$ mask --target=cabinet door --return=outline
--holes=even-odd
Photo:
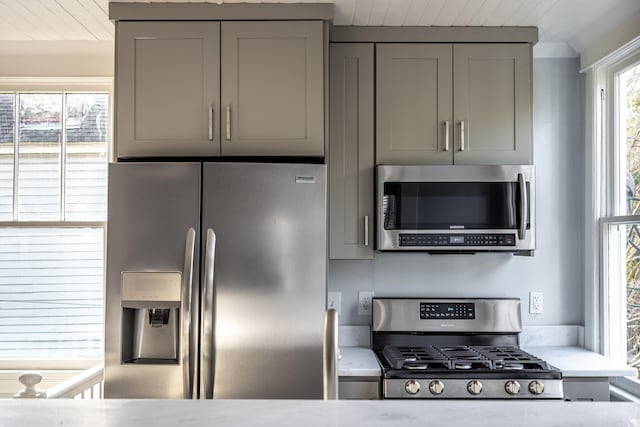
[[[528,44],[455,44],[454,49],[454,84],[455,164],[532,164],[531,131],[531,85],[530,48]]]
[[[330,48],[330,140],[329,145],[330,247],[330,259],[373,259],[373,254],[374,172],[374,144],[373,135],[374,103],[373,99],[374,79],[373,44],[332,44]]]
[[[320,21],[287,22],[272,21],[252,22],[222,22],[222,94],[221,101],[223,109],[222,126],[223,135],[222,155],[322,156],[324,151],[323,66],[323,27]]]
[[[452,117],[452,49],[451,44],[378,44],[376,48],[377,55],[376,60],[377,73],[376,80],[376,164],[452,164],[453,148],[451,134],[453,130]]]
[[[219,129],[214,124],[219,116],[219,23],[205,22],[118,22],[116,53],[116,148],[118,158],[211,155],[219,155]]]

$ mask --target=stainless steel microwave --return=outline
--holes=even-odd
[[[520,165],[494,166],[390,165],[379,165],[377,169],[377,250],[405,251],[460,252],[464,253],[488,251],[518,252],[530,255],[535,248],[535,175],[534,166]]]

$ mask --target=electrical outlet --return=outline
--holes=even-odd
[[[544,312],[543,299],[543,292],[530,292],[529,297],[530,295],[529,302],[529,314],[541,314]]]
[[[372,315],[372,299],[374,295],[374,291],[358,291],[358,315]]]
[[[339,316],[341,313],[341,292],[333,291],[329,291],[327,297],[327,309],[331,309],[332,308],[336,310]]]

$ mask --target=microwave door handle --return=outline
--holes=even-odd
[[[526,189],[526,182],[523,174],[519,173],[517,177],[519,189],[521,195],[520,200],[520,222],[518,232],[518,240],[524,240],[526,236],[527,214],[528,201],[528,197]]]
[[[215,231],[211,228],[207,230],[205,252],[205,270],[201,305],[202,309],[201,331],[200,378],[200,399],[209,399],[213,398],[213,380],[212,363],[213,341],[213,296],[216,236]]]

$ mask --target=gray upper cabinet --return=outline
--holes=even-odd
[[[528,43],[482,44],[377,44],[376,164],[532,164],[531,126],[531,88],[530,47]]]
[[[323,25],[321,21],[244,21],[214,22],[208,21],[148,22],[122,22],[118,23],[116,46],[116,150],[118,158],[184,156],[322,156],[324,151],[324,68]]]
[[[321,21],[289,21],[283,22],[264,21],[260,22],[222,22],[222,86],[223,130],[222,155],[285,155],[322,156],[324,151],[323,64],[323,25]]]
[[[456,125],[456,150],[454,160],[455,164],[532,164],[532,146],[531,141],[532,129],[531,118],[532,114],[531,89],[530,48],[528,44],[457,44],[453,46],[454,58],[454,118]]]
[[[358,43],[356,44],[332,44],[330,48],[330,121],[329,156],[329,229],[330,259],[373,259],[374,171],[374,49],[373,43]]]
[[[160,157],[167,156],[220,155],[219,128],[211,129],[210,110],[218,117],[219,87],[219,23],[197,22],[118,22],[116,50],[116,150],[118,157]]]
[[[450,44],[377,44],[376,49],[376,65],[377,69],[376,84],[376,164],[429,163],[451,164],[453,149],[451,137],[452,101],[452,50]]]

